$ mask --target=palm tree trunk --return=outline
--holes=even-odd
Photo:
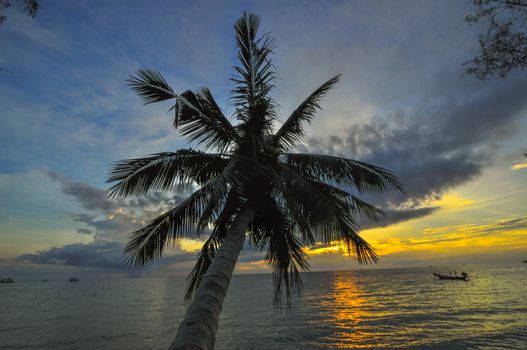
[[[251,208],[244,208],[237,216],[225,238],[215,258],[204,276],[183,320],[180,325],[175,339],[169,349],[174,350],[213,350],[215,341],[215,335],[218,327],[219,317],[235,265],[245,240],[246,230],[255,211]]]

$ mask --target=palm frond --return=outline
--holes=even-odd
[[[179,129],[181,134],[187,138],[189,142],[193,142],[208,148],[216,148],[222,152],[228,149],[229,146],[239,140],[239,136],[236,130],[224,115],[208,89],[204,88],[196,93],[188,90],[178,96],[176,105],[174,106],[176,114],[174,122],[174,126]]]
[[[124,250],[125,256],[125,263],[129,266],[141,266],[161,257],[163,251],[167,243],[175,241],[187,235],[191,235],[195,233],[197,224],[208,199],[217,183],[213,180],[195,192],[179,205],[147,223],[144,227],[132,233],[132,234]]]
[[[261,19],[256,15],[244,12],[240,19],[234,25],[238,50],[238,59],[241,65],[234,67],[238,75],[232,79],[235,85],[231,95],[235,105],[240,109],[244,110],[248,109],[252,112],[268,94],[273,87],[274,74],[271,62],[268,57],[273,48],[272,41],[266,33],[260,38],[256,37]],[[252,113],[241,113],[241,118],[246,117]]]
[[[237,146],[237,150],[242,153],[255,159],[261,158],[262,153],[261,149],[269,135],[271,134],[275,117],[274,105],[270,99],[261,99],[255,107],[246,111],[240,110],[237,111],[238,117],[242,122],[238,123],[236,126],[240,139]]]
[[[266,249],[265,261],[273,268],[274,304],[276,308],[281,308],[284,294],[288,309],[290,306],[291,296],[295,293],[300,295],[302,288],[302,283],[300,275],[300,270],[307,271],[309,268],[308,257],[300,241],[294,234],[293,225],[287,215],[287,211],[280,206],[270,193],[266,193],[259,196],[258,204],[249,227],[249,234],[250,242],[262,250]]]
[[[318,188],[314,186],[311,179],[307,179],[293,169],[285,165],[279,165],[278,168],[279,173],[285,183],[285,187],[283,196],[291,202],[300,207],[302,214],[311,225],[321,222],[335,216],[337,202],[332,201],[332,198],[328,196]],[[329,242],[335,239],[335,237],[326,237],[325,240]]]
[[[221,245],[236,215],[239,213],[242,202],[237,192],[233,189],[231,190],[222,211],[215,221],[211,234],[203,246],[198,257],[196,264],[187,278],[187,285],[185,293],[185,299],[188,303],[192,299],[202,279],[215,257],[217,252]]]
[[[362,219],[366,218],[375,221],[379,220],[379,216],[386,216],[385,212],[381,209],[355,196],[351,196],[352,210],[353,214],[358,214]]]
[[[372,191],[378,191],[382,192],[392,190],[397,190],[404,192],[402,185],[393,173],[385,169],[367,163],[349,159],[326,155],[308,154],[298,154],[288,153],[280,156],[280,160],[289,167],[294,169],[304,176],[330,183],[347,186],[355,189],[361,193]]]
[[[190,149],[182,149],[175,152],[170,152],[160,153],[141,158],[123,160],[116,163],[109,173],[108,182],[118,182],[110,188],[110,197],[127,196],[135,195],[136,196],[144,195],[150,191],[163,190],[172,190],[175,183],[184,184],[190,184],[194,182],[200,185],[204,184],[220,174],[228,163],[228,159],[221,155],[217,154],[210,154]]]
[[[265,167],[248,157],[240,156],[233,156],[225,167],[220,175],[216,177],[217,184],[211,193],[206,206],[203,212],[197,228],[201,230],[211,225],[215,225],[217,219],[228,202],[235,200],[228,196],[230,192],[241,193],[246,195],[259,180],[265,177]]]
[[[160,257],[167,240],[173,241],[192,231],[196,234],[205,227],[205,223],[214,223],[218,217],[217,212],[221,218],[221,206],[232,206],[234,200],[230,197],[230,202],[225,204],[222,200],[228,191],[242,192],[245,187],[251,182],[254,176],[258,176],[258,171],[248,165],[252,164],[250,160],[243,157],[234,157],[229,161],[220,174],[203,186],[177,207],[151,221],[141,229],[133,233],[125,249],[126,259],[127,264],[143,265],[156,258]],[[212,206],[211,201],[215,202]]]
[[[374,221],[378,220],[379,216],[384,216],[385,214],[383,210],[355,196],[350,193],[332,185],[312,180],[308,181],[322,192],[332,197],[334,201],[341,203],[341,205],[346,206],[354,215],[358,215],[361,219],[366,218]]]
[[[295,293],[300,296],[303,286],[300,274],[300,270],[306,271],[309,269],[308,256],[304,250],[300,242],[293,233],[284,211],[277,206],[271,198],[264,210],[260,210],[260,214],[264,220],[266,227],[264,231],[267,245],[267,251],[265,259],[269,265],[273,268],[274,304],[275,308],[280,308],[282,304],[283,296],[285,294],[286,305],[290,309],[291,296]]]
[[[198,227],[201,231],[210,225],[217,225],[216,218],[221,215],[226,205],[232,205],[233,198],[228,196],[229,194],[238,192],[249,180],[245,177],[246,175],[240,167],[242,161],[238,158],[233,158],[218,177],[218,184],[212,192],[198,224]]]
[[[379,258],[373,247],[365,240],[361,237],[357,229],[351,226],[346,223],[341,223],[342,229],[343,229],[341,242],[343,242],[345,246],[347,254],[350,256],[355,256],[358,262],[362,264],[367,264],[374,263],[378,262]]]
[[[266,256],[266,260],[273,268],[273,276],[274,296],[273,300],[275,308],[280,308],[282,304],[282,295],[285,294],[286,304],[290,309],[292,293],[300,296],[303,288],[300,272],[309,270],[308,257],[301,244],[291,231],[273,232],[269,240],[269,247]]]
[[[127,82],[131,87],[143,100],[144,104],[148,104],[178,97],[177,96],[157,69],[149,69],[141,70],[143,69],[137,71],[135,76],[130,76]]]
[[[283,193],[284,197],[284,205],[287,211],[287,216],[291,218],[292,229],[300,234],[303,244],[309,246],[314,245],[316,241],[314,233],[309,222],[309,218],[304,214],[303,206],[295,201],[291,195],[287,191]]]
[[[341,190],[329,188],[327,184],[314,182],[313,180],[303,178],[300,174],[284,165],[280,165],[280,174],[283,178],[286,184],[286,191],[283,196],[289,201],[292,201],[299,206],[299,210],[310,226],[314,236],[328,244],[331,244],[336,241],[344,241],[349,255],[354,254],[360,263],[367,263],[377,261],[377,256],[374,250],[365,240],[360,237],[357,226],[352,215],[357,209],[353,207],[353,204],[346,201]],[[292,204],[287,205],[289,208]]]
[[[321,109],[319,102],[325,95],[340,79],[340,75],[337,75],[323,84],[318,88],[308,97],[303,101],[284,123],[276,133],[273,139],[273,146],[285,149],[292,147],[305,136],[304,127],[304,123],[310,123],[317,110]]]
[[[344,196],[342,191],[330,185],[316,182],[312,184],[328,197],[328,204],[333,202],[334,217],[326,222],[313,223],[314,231],[319,233],[321,237],[338,237],[338,242],[343,245],[347,254],[356,257],[359,263],[364,264],[378,262],[378,257],[373,247],[359,235],[359,228],[355,220],[356,216],[367,217],[373,220],[377,220],[379,215],[384,215],[383,211],[368,203],[352,195]],[[335,242],[330,242],[326,241],[326,243],[332,244]]]

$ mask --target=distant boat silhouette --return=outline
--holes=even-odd
[[[76,277],[72,277],[68,280],[71,282],[77,282],[80,280]]]
[[[527,260],[525,260],[521,262],[526,263],[527,263]]]
[[[449,275],[445,275],[433,272],[434,276],[438,279],[443,280],[460,280],[467,281],[468,279],[468,274],[464,272],[462,272],[460,276],[454,275],[455,276]]]
[[[2,278],[0,281],[0,283],[14,283],[14,280],[11,278]]]
[[[48,280],[47,279],[43,279],[42,282],[48,282]]]

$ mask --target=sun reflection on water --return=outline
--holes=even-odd
[[[387,345],[380,342],[383,338],[384,332],[373,329],[367,324],[372,320],[385,316],[381,305],[373,298],[367,298],[364,291],[360,289],[354,281],[354,277],[350,274],[337,274],[333,282],[331,299],[326,301],[332,305],[327,305],[331,312],[329,322],[334,330],[331,341],[334,348],[378,348]]]

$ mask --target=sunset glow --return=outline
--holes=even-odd
[[[13,10],[1,28],[0,89],[2,148],[0,167],[0,266],[32,278],[35,270],[64,271],[77,268],[128,275],[123,260],[123,249],[131,234],[180,202],[198,187],[155,193],[129,200],[108,198],[107,170],[114,161],[190,147],[172,126],[170,104],[143,104],[124,81],[140,68],[158,68],[177,93],[207,85],[228,117],[235,115],[229,101],[231,71],[236,47],[232,39],[232,22],[246,9],[264,17],[262,32],[271,32],[278,46],[273,56],[277,74],[275,98],[280,107],[276,128],[316,87],[331,77],[342,73],[341,81],[320,101],[321,109],[306,130],[306,137],[291,151],[300,153],[329,154],[368,162],[392,171],[401,180],[406,194],[395,191],[363,197],[386,212],[377,223],[357,216],[361,236],[376,249],[381,261],[371,267],[424,266],[452,261],[508,262],[524,260],[527,249],[527,165],[526,160],[527,109],[525,73],[519,72],[503,80],[482,81],[465,75],[462,63],[472,57],[478,41],[478,29],[465,25],[466,7],[454,1],[447,5],[431,2],[424,6],[397,5],[387,2],[374,7],[367,2],[315,2],[306,7],[232,3],[206,6],[205,20],[191,21],[168,1],[160,11],[141,3],[125,9],[107,3],[104,8],[58,1],[46,5],[35,19]],[[191,230],[183,240],[169,243],[165,257],[151,267],[154,274],[188,274],[209,233],[197,235]],[[362,268],[337,242],[304,247],[314,271]],[[236,271],[243,273],[266,272],[265,251],[246,242]],[[117,32],[104,21],[108,13],[119,13],[123,19]],[[204,6],[193,4],[189,13],[202,13]],[[410,20],[394,21],[392,12]],[[299,26],[287,24],[295,17]],[[436,20],[442,25],[427,26]]]

